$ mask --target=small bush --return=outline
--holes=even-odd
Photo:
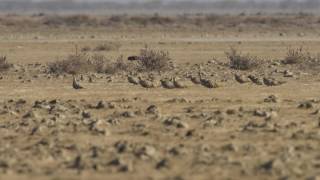
[[[226,54],[229,60],[230,60],[230,64],[229,64],[231,68],[239,70],[249,70],[257,67],[260,65],[259,62],[256,57],[253,57],[249,55],[243,55],[235,49],[234,48],[230,48],[232,49],[228,52],[226,52]]]
[[[0,70],[1,72],[4,71],[8,70],[12,65],[13,64],[9,64],[7,61],[7,60],[6,56],[0,56]]]
[[[298,64],[308,60],[312,59],[312,58],[309,52],[306,51],[301,47],[296,49],[290,48],[288,49],[287,54],[284,60],[283,61],[284,64]]]
[[[90,56],[84,53],[79,53],[81,54],[70,55],[66,58],[49,64],[49,72],[51,73],[60,74],[64,73],[73,74],[77,74],[91,72],[104,72],[104,69],[109,61],[103,56],[97,55]]]
[[[136,71],[135,67],[133,63],[127,62],[124,60],[123,56],[119,56],[121,57],[118,57],[116,61],[110,64],[108,64],[108,65],[105,69],[105,73],[112,74],[120,72],[127,72]]]
[[[93,50],[98,51],[116,51],[120,49],[121,45],[122,44],[117,43],[113,43],[109,42],[110,43],[106,43],[100,44]]]
[[[157,51],[150,49],[147,47],[146,47],[140,51],[140,54],[138,64],[139,67],[138,67],[140,71],[162,71],[169,70],[170,68],[171,58],[170,60],[169,54],[168,52],[162,51]]]

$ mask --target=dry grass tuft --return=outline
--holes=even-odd
[[[287,54],[285,58],[282,62],[284,64],[299,64],[308,61],[312,59],[311,54],[307,51],[302,48],[304,47],[302,47],[294,49],[295,48],[289,48],[287,52]]]
[[[161,51],[157,51],[147,48],[142,49],[140,53],[139,60],[133,62],[124,60],[123,56],[121,56],[114,61],[110,60],[103,55],[99,54],[89,54],[84,52],[72,54],[61,60],[54,61],[48,65],[49,73],[60,74],[66,73],[69,74],[79,74],[91,72],[100,73],[105,73],[112,74],[122,72],[138,72],[165,71],[171,69],[171,63],[168,52]]]
[[[7,61],[7,57],[5,56],[0,56],[0,72],[1,72],[8,70],[11,66],[12,68],[12,64],[9,64]]]
[[[256,58],[258,57],[253,57],[247,54],[248,55],[243,55],[235,49],[233,48],[231,48],[229,52],[226,52],[226,54],[230,62],[229,61],[229,66],[234,69],[239,70],[250,70],[258,67],[261,65],[261,61]]]

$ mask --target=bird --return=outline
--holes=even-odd
[[[175,77],[174,79],[173,77],[173,83],[176,88],[187,88],[187,86],[180,81]]]
[[[245,83],[249,82],[249,81],[247,77],[243,75],[235,74],[235,80],[238,82],[242,84]]]
[[[200,71],[199,72],[200,82],[202,86],[209,88],[218,88],[218,84],[209,79],[206,79],[202,78],[202,75]]]
[[[191,76],[190,79],[194,84],[201,84],[200,78],[199,77]]]
[[[127,78],[129,83],[136,85],[140,84],[139,83],[139,78],[134,77],[129,75]]]
[[[174,89],[175,87],[174,83],[171,81],[167,79],[163,79],[162,81],[161,79],[161,84],[163,88],[170,89]]]
[[[258,77],[253,75],[249,75],[248,78],[254,83],[258,85],[263,85],[263,83],[264,83],[262,79]]]
[[[73,84],[72,85],[74,89],[83,89],[83,88],[79,83],[78,81],[77,83],[77,80],[75,76],[73,76]]]
[[[263,80],[264,84],[267,86],[276,86],[281,85],[285,83],[285,81],[279,81],[273,78],[268,78],[264,77]]]
[[[154,86],[152,82],[147,80],[143,80],[140,76],[139,78],[139,83],[142,87],[147,88],[153,88]]]

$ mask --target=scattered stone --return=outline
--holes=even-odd
[[[168,168],[169,167],[169,163],[168,159],[163,159],[159,161],[156,165],[156,169],[161,170],[159,169]]]
[[[164,125],[169,126],[175,126],[177,128],[187,128],[190,126],[185,122],[181,121],[179,117],[170,117],[166,119],[163,122]]]
[[[102,120],[99,120],[94,124],[93,129],[94,131],[107,136],[108,135],[110,135],[110,131],[108,130],[108,126],[106,122]]]
[[[103,101],[99,101],[96,106],[96,109],[102,109],[106,108],[106,103]]]
[[[278,97],[275,95],[271,95],[269,96],[263,100],[265,101],[263,102],[270,103],[278,103],[280,101]]]
[[[303,109],[309,109],[313,108],[313,103],[309,101],[305,101],[307,102],[303,102],[298,105],[298,108]]]
[[[294,76],[293,72],[289,71],[290,70],[285,70],[284,73],[284,77],[294,77]]]
[[[130,111],[125,111],[127,112],[123,112],[121,115],[124,117],[128,118],[132,118],[136,116],[134,112]]]
[[[278,113],[275,111],[270,111],[272,112],[267,112],[266,115],[266,120],[272,120],[277,118],[278,117]]]
[[[254,113],[255,116],[264,117],[266,117],[267,113],[265,111],[259,110],[255,110]]]
[[[146,109],[146,113],[149,114],[158,114],[159,113],[159,109],[156,105],[152,105],[150,106]]]
[[[82,113],[82,117],[85,118],[91,118],[91,113],[87,111],[83,111]]]

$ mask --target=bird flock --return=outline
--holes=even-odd
[[[149,78],[144,78],[140,76],[136,76],[128,75],[127,78],[128,83],[148,89],[161,87],[165,89],[183,89],[188,88],[187,82],[178,77],[165,78],[158,80],[156,78],[152,78],[148,77]],[[202,86],[210,89],[214,88],[218,88],[219,86],[217,83],[209,79],[193,76],[189,76],[188,78],[193,84],[198,85],[202,85]],[[84,88],[80,83],[76,76],[74,74],[72,84],[73,89],[77,90],[84,89]],[[92,77],[89,80],[89,82],[93,82]],[[80,75],[80,80],[83,79]]]

